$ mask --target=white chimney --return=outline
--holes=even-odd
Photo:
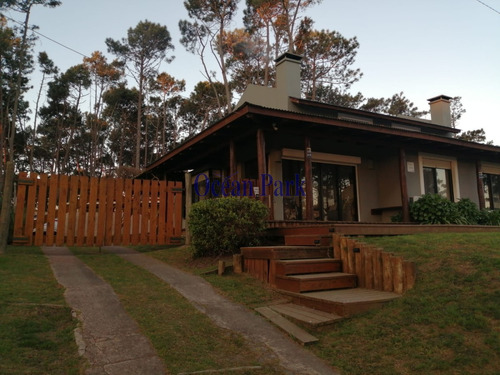
[[[453,98],[445,95],[440,95],[435,97],[428,99],[430,107],[431,117],[431,121],[436,124],[445,126],[452,127],[451,122],[451,105],[450,100]]]

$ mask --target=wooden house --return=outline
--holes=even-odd
[[[278,221],[300,220],[307,221],[388,222],[394,214],[402,213],[403,221],[409,221],[409,203],[426,193],[438,193],[454,201],[468,197],[481,208],[500,209],[500,147],[464,141],[453,137],[460,131],[451,127],[450,97],[442,95],[429,99],[431,120],[380,114],[302,99],[300,81],[301,57],[287,52],[276,60],[276,87],[249,86],[242,96],[234,111],[148,166],[142,176],[185,180],[188,200],[223,194],[249,195],[256,194],[271,208],[271,220]]]

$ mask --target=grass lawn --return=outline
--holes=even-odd
[[[32,247],[8,247],[6,255],[0,257],[0,374],[59,374],[64,375],[81,373],[84,362],[78,355],[73,332],[77,325],[77,321],[72,318],[71,310],[65,303],[63,295],[64,289],[56,282],[47,260],[38,248]]]
[[[384,308],[356,316],[312,333],[320,338],[320,342],[310,347],[313,352],[341,370],[345,374],[500,374],[500,233],[478,233],[474,234],[432,234],[371,238],[363,239],[417,263],[418,274],[416,286],[402,298],[388,304]],[[277,297],[271,290],[245,275],[231,274],[223,277],[209,275],[204,277],[228,297],[251,307],[264,304]],[[205,268],[196,266],[208,261],[190,261],[188,248],[149,251],[149,255],[182,268],[194,267],[194,273]],[[211,259],[212,267],[216,265],[216,260]]]
[[[171,373],[190,372],[238,367],[259,366],[259,361],[267,363],[260,369],[237,371],[242,374],[279,374],[273,363],[265,362],[266,353],[260,353],[250,347],[240,336],[218,327],[205,315],[197,310],[175,290],[150,273],[112,254],[101,253],[95,248],[72,248],[73,252],[99,275],[112,286],[127,311],[138,323],[143,331],[149,338]],[[175,253],[178,249],[172,248],[164,251]]]

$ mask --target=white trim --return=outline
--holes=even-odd
[[[420,180],[421,194],[425,195],[425,190],[423,168],[426,167],[447,169],[451,170],[452,178],[452,185],[454,201],[457,202],[460,198],[460,190],[458,172],[458,164],[456,158],[439,155],[430,154],[424,153],[419,153],[418,157],[420,173]]]
[[[485,163],[481,163],[481,171],[479,172],[490,174],[500,175],[500,166],[499,164]]]
[[[343,155],[317,152],[312,152],[312,161],[319,163],[332,164],[349,165],[353,166],[361,164],[361,157]],[[282,151],[282,159],[304,161],[304,150],[293,149],[283,148]]]

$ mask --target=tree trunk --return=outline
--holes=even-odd
[[[12,197],[14,181],[14,165],[13,161],[6,162],[5,176],[5,180],[2,199],[2,204],[0,216],[0,255],[5,254],[7,243],[8,236],[9,232],[12,204]]]

